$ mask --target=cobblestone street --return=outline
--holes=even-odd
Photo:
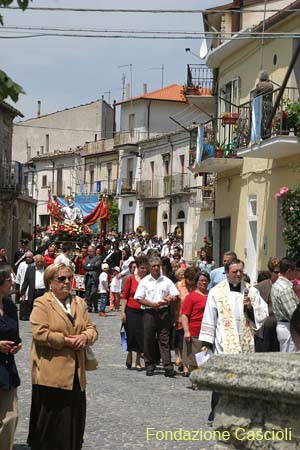
[[[158,370],[153,377],[146,377],[145,372],[138,372],[133,369],[129,371],[125,366],[126,355],[122,352],[119,336],[120,322],[119,313],[109,313],[106,318],[100,318],[95,313],[91,316],[96,322],[100,334],[99,339],[93,348],[100,359],[101,366],[97,371],[88,373],[87,396],[87,419],[85,435],[84,450],[155,449],[163,450],[168,449],[200,450],[213,448],[214,442],[188,441],[158,441],[153,437],[146,441],[146,431],[147,427],[155,428],[150,432],[170,430],[181,428],[188,430],[212,430],[206,427],[206,421],[209,410],[210,400],[210,394],[206,392],[193,391],[189,380],[178,375],[175,379],[165,378],[163,370]],[[23,349],[17,356],[17,363],[22,382],[19,391],[19,401],[20,417],[15,439],[16,444],[13,450],[27,450],[26,440],[29,422],[29,415],[31,394],[30,371],[30,344],[31,338],[29,322],[20,322]]]

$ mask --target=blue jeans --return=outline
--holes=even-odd
[[[108,297],[108,293],[100,293],[100,313],[103,312],[105,312],[106,304],[107,306]]]

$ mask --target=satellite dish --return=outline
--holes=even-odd
[[[199,55],[201,59],[205,59],[210,49],[212,41],[212,39],[203,39],[200,47],[200,51]]]

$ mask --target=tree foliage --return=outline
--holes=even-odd
[[[109,206],[110,216],[109,225],[110,229],[115,229],[113,230],[118,231],[118,220],[120,212],[117,202],[112,198],[110,199],[109,200]]]
[[[288,256],[295,259],[300,259],[300,185],[297,185],[290,189],[286,187],[281,187],[279,193],[275,194],[274,199],[281,199],[281,214],[285,222],[285,226],[282,231],[282,232],[286,246]]]
[[[25,93],[22,87],[11,79],[4,71],[0,70],[0,100],[4,100],[10,97],[14,102],[18,102],[19,94],[25,94]],[[17,0],[17,3],[20,9],[25,10],[27,9],[30,0]],[[0,7],[9,7],[15,0],[0,0]],[[0,13],[0,25],[4,24],[3,16]]]

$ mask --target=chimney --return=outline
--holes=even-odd
[[[239,32],[241,28],[242,19],[241,15],[242,16],[241,12],[232,12],[232,32]],[[232,9],[239,10],[241,11],[243,7],[243,0],[233,0],[233,4]]]
[[[41,113],[41,101],[37,101],[37,117],[40,117]]]
[[[147,85],[145,82],[143,85],[143,93],[144,95],[147,94]]]

